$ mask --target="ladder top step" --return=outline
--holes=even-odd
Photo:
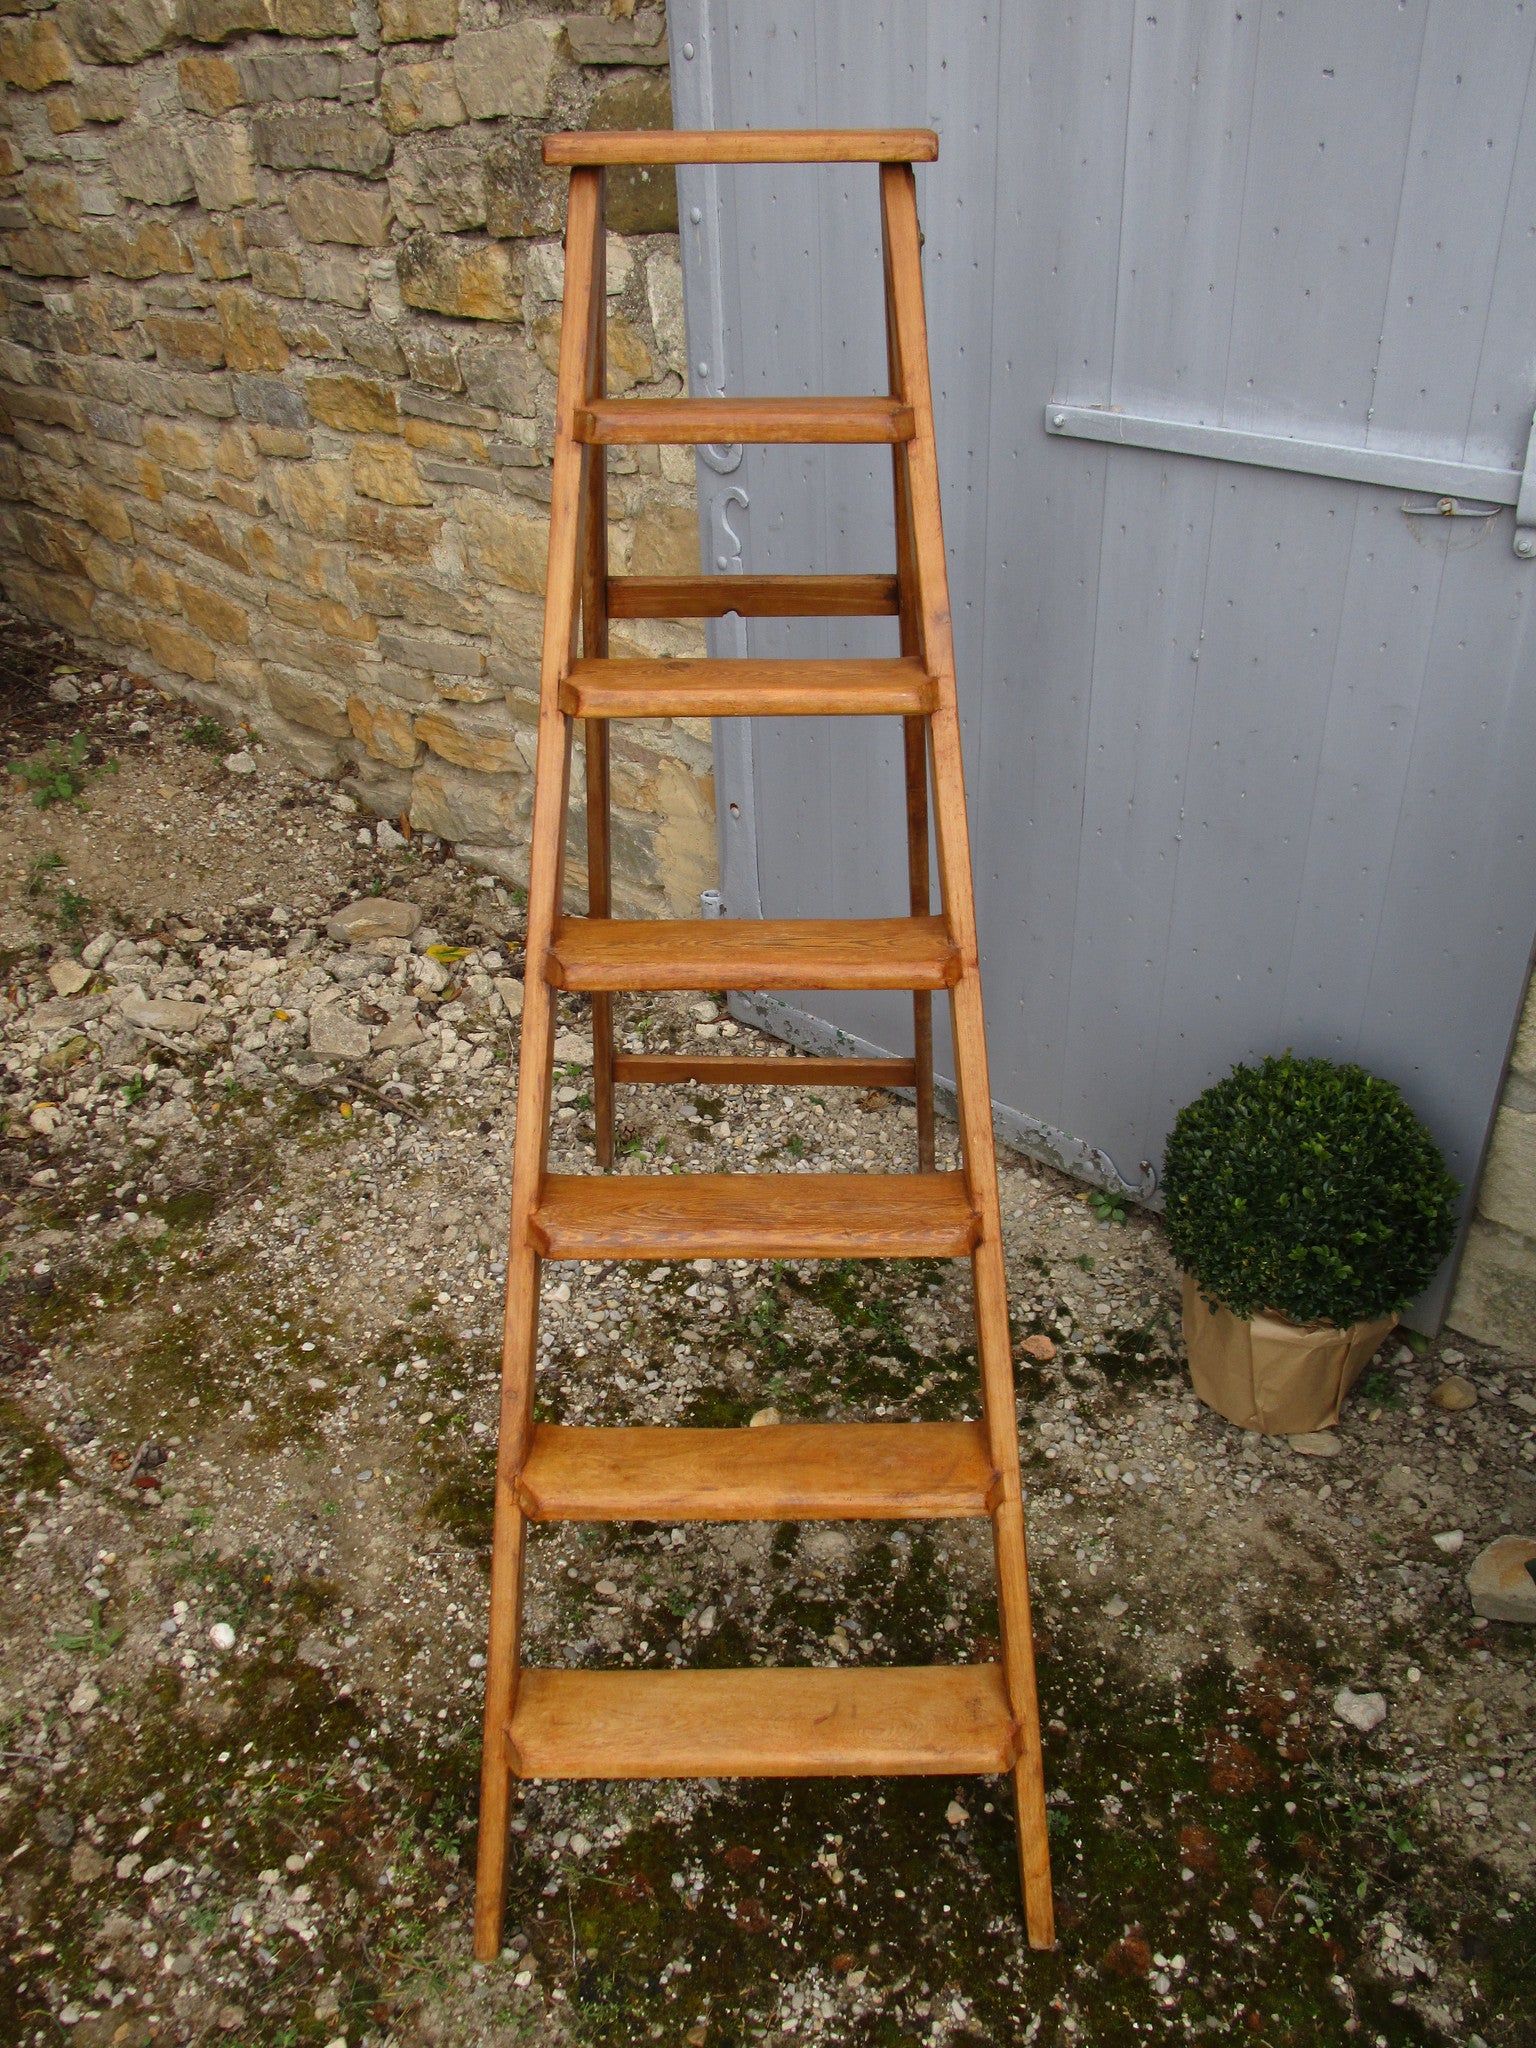
[[[554,987],[577,991],[636,991],[742,989],[939,989],[953,986],[960,976],[960,957],[940,916],[862,920],[786,920],[722,919],[631,922],[601,918],[563,920],[546,960],[545,978]]]
[[[634,1259],[739,1258],[961,1257],[973,1250],[981,1223],[961,1172],[905,1174],[694,1174],[548,1177],[530,1224],[535,1249],[547,1258]]]
[[[563,132],[545,136],[542,157],[548,166],[901,162],[932,162],[938,157],[938,135],[928,129],[782,130],[748,130]]]
[[[988,1512],[995,1478],[981,1422],[796,1424],[722,1430],[646,1427],[611,1429],[539,1425],[516,1489],[521,1506],[532,1519],[710,1521],[980,1517]]]
[[[508,1730],[514,1768],[520,1778],[607,1778],[986,1774],[1006,1772],[1016,1759],[1019,1740],[999,1666],[987,1664],[953,1667],[646,1671],[523,1670]]]
[[[594,399],[575,410],[574,434],[577,441],[595,445],[684,445],[750,443],[836,444],[888,444],[912,440],[916,425],[911,407],[892,397],[818,397],[803,398],[645,399]]]
[[[586,718],[617,718],[888,715],[926,715],[937,707],[937,684],[915,657],[884,659],[685,659],[577,660],[560,689],[560,708],[569,715]]]

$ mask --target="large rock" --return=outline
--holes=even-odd
[[[69,80],[74,72],[68,49],[54,20],[34,19],[21,23],[6,23],[0,26],[0,81],[27,92],[42,91],[49,85]]]
[[[454,44],[454,64],[460,97],[470,118],[489,119],[505,116],[536,117],[547,111],[556,66],[559,23],[527,20],[488,30],[461,34]]]
[[[1536,1623],[1536,1538],[1511,1535],[1498,1539],[1479,1554],[1468,1573],[1467,1585],[1474,1612],[1490,1620],[1529,1624]]]
[[[371,1032],[365,1024],[344,1014],[337,1005],[329,1005],[311,1013],[309,1028],[309,1048],[320,1059],[353,1060],[367,1058],[371,1047]]]
[[[240,127],[224,124],[187,139],[186,149],[198,201],[208,211],[226,211],[241,208],[255,201],[256,191],[248,134]]]
[[[210,1015],[209,1007],[204,1003],[166,999],[150,999],[134,994],[124,1003],[122,1013],[126,1023],[141,1029],[178,1034],[196,1031]]]
[[[327,926],[328,936],[337,943],[361,943],[383,938],[410,938],[420,924],[422,911],[415,903],[382,897],[357,899],[345,906],[330,919]]]
[[[459,0],[380,0],[381,39],[386,44],[450,37],[456,32],[459,14]]]

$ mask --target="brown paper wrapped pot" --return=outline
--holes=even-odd
[[[1270,1314],[1243,1320],[1223,1308],[1208,1308],[1192,1274],[1183,1277],[1183,1327],[1192,1382],[1199,1399],[1238,1426],[1271,1434],[1299,1434],[1328,1428],[1337,1422],[1344,1398],[1396,1323],[1391,1316],[1341,1329],[1327,1324],[1304,1327]]]

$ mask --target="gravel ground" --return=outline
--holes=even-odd
[[[509,1942],[500,1964],[471,1966],[468,1936],[501,1285],[522,961],[515,895],[151,691],[13,620],[0,640],[0,743],[8,760],[48,760],[57,800],[39,805],[39,774],[0,795],[0,1484],[3,1500],[0,2036],[21,2043],[599,2043],[1320,2041],[1536,2041],[1532,1635],[1471,1616],[1464,1572],[1486,1541],[1536,1527],[1536,1388],[1530,1362],[1456,1343],[1389,1342],[1322,1456],[1234,1430],[1191,1399],[1177,1335],[1177,1280],[1155,1217],[1103,1222],[1063,1175],[1015,1157],[1003,1169],[1062,1944],[1047,1958],[1022,1947],[1008,1788],[987,1780],[530,1787],[518,1800]],[[541,1411],[553,1420],[694,1422],[975,1413],[975,1366],[963,1265],[699,1263],[548,1268]],[[986,1530],[969,1524],[539,1529],[531,1548],[529,1658],[658,1666],[963,1659],[996,1653]],[[885,1094],[626,1090],[620,1170],[901,1168],[913,1161],[913,1112]],[[555,1166],[590,1168],[590,1022],[577,999],[563,1005]],[[633,1050],[754,1038],[710,1001],[633,1000],[622,1027]],[[351,943],[326,931],[347,903],[381,897],[421,914],[410,936]],[[1435,1405],[1448,1375],[1468,1383],[1472,1406]]]

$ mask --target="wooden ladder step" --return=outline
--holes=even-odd
[[[715,1429],[640,1427],[609,1429],[539,1424],[517,1487],[519,1502],[533,1519],[586,1521],[655,1520],[929,1519],[984,1516],[990,1511],[996,1479],[981,1423],[890,1423],[874,1422]]]
[[[930,129],[807,130],[712,130],[570,131],[547,134],[543,141],[543,160],[549,167],[722,164],[932,162],[938,155],[938,136]]]
[[[999,1666],[651,1671],[523,1670],[507,1732],[514,1770],[520,1778],[662,1778],[772,1776],[993,1774],[1010,1769],[1018,1753],[1018,1733]]]
[[[594,1259],[957,1257],[968,1255],[979,1237],[980,1221],[962,1173],[921,1174],[699,1174],[547,1177],[529,1224],[534,1249],[544,1257]]]
[[[912,407],[889,396],[743,399],[592,399],[575,411],[573,430],[576,441],[601,446],[732,444],[890,444],[912,440],[915,429]]]
[[[564,919],[546,959],[545,978],[555,987],[572,991],[657,991],[780,989],[936,990],[954,986],[962,963],[941,916],[911,916],[903,918],[824,920],[737,919],[630,921],[603,919]]]
[[[560,709],[568,715],[596,719],[639,719],[672,717],[925,715],[935,707],[937,685],[913,656],[884,659],[695,659],[577,660],[560,687]]]
[[[894,616],[899,612],[898,578],[886,575],[770,575],[716,574],[701,576],[611,576],[606,585],[608,618],[655,619],[754,617]]]
[[[915,1060],[894,1058],[731,1056],[680,1054],[640,1055],[620,1053],[613,1056],[613,1078],[619,1083],[660,1085],[693,1082],[717,1085],[856,1087],[889,1089],[914,1087],[917,1077]]]

